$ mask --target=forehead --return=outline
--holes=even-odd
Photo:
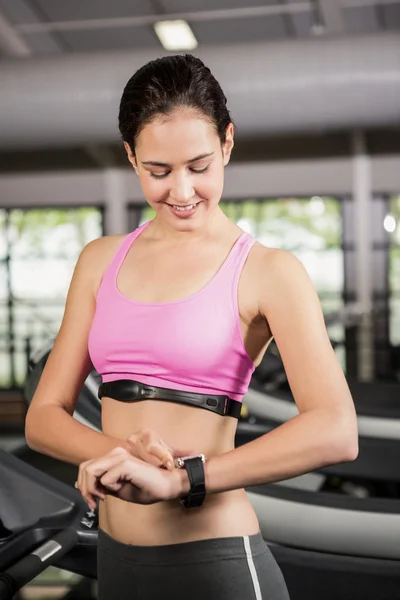
[[[169,162],[179,162],[200,154],[213,151],[220,141],[213,125],[207,119],[188,111],[179,111],[171,115],[158,118],[145,126],[138,136],[135,148],[142,161],[155,160]]]

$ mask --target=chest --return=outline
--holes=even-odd
[[[146,247],[141,248],[137,245],[134,252],[128,253],[117,274],[116,281],[119,292],[126,298],[141,303],[171,303],[190,298],[203,291],[221,277],[221,270],[226,263],[227,258],[226,249],[200,247],[187,250],[172,250],[168,252],[152,252]],[[256,243],[250,250],[238,275],[236,290],[237,298],[237,316],[242,340],[248,354],[256,365],[260,362],[271,337],[271,332],[265,319],[259,314],[258,301],[260,274],[260,262],[261,246]],[[209,305],[209,312],[198,316],[199,326],[215,325],[215,313]],[[215,303],[222,299],[218,295],[229,298],[221,288],[216,287]],[[209,296],[206,302],[211,302]],[[218,319],[221,324],[224,319]]]
[[[218,259],[219,253],[206,248],[176,249],[169,251],[150,251],[145,248],[136,247],[134,252],[130,252],[119,269],[116,280],[118,290],[126,297],[138,302],[153,303],[172,302],[188,298],[201,290],[215,278],[224,264],[227,257],[223,255]]]

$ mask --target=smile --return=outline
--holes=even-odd
[[[186,206],[172,205],[168,203],[167,204],[170,208],[172,213],[177,217],[186,218],[188,218],[192,216],[197,213],[197,208],[201,202],[199,201],[195,203]]]
[[[194,208],[198,203],[193,203],[195,204],[188,205],[184,207],[179,206],[175,205],[169,205],[171,206],[177,210],[181,211],[190,210]]]

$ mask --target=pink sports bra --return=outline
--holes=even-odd
[[[166,302],[142,302],[130,299],[117,289],[117,276],[124,259],[133,243],[148,225],[150,221],[139,227],[125,237],[104,274],[97,295],[96,310],[89,334],[88,347],[93,365],[105,382],[121,379],[131,379],[149,385],[200,393],[225,394],[239,402],[246,392],[255,367],[244,346],[240,327],[238,303],[238,281],[247,256],[256,239],[244,231],[235,242],[222,266],[216,274],[201,290],[187,298]]]

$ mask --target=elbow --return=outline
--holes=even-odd
[[[349,442],[343,449],[343,457],[341,461],[342,462],[352,462],[356,460],[358,456],[359,453],[358,438],[356,440],[352,440],[350,444]]]
[[[356,460],[358,456],[359,452],[358,443],[358,439],[351,439],[350,441],[342,438],[340,441],[335,440],[329,444],[326,448],[326,452],[324,464],[328,466],[330,465],[343,463],[348,462],[352,462]]]
[[[33,450],[36,450],[36,445],[35,443],[33,431],[34,431],[34,427],[32,423],[33,418],[32,420],[31,410],[29,409],[26,415],[24,432],[25,436],[25,441],[28,447]]]
[[[331,465],[332,463],[352,462],[357,459],[359,452],[358,424],[356,414],[353,415],[342,417],[336,420],[333,430],[334,441],[329,445],[334,455]]]
[[[38,436],[38,432],[40,428],[38,421],[36,412],[32,410],[32,406],[28,410],[26,415],[24,432],[25,436],[25,441],[28,447],[32,450],[40,452],[40,436]]]
[[[343,449],[344,455],[343,462],[351,462],[356,460],[358,456],[359,452],[359,444],[358,425],[357,416],[355,413],[354,416],[348,418],[346,423],[347,425],[344,430],[344,436],[346,441],[343,445]]]

